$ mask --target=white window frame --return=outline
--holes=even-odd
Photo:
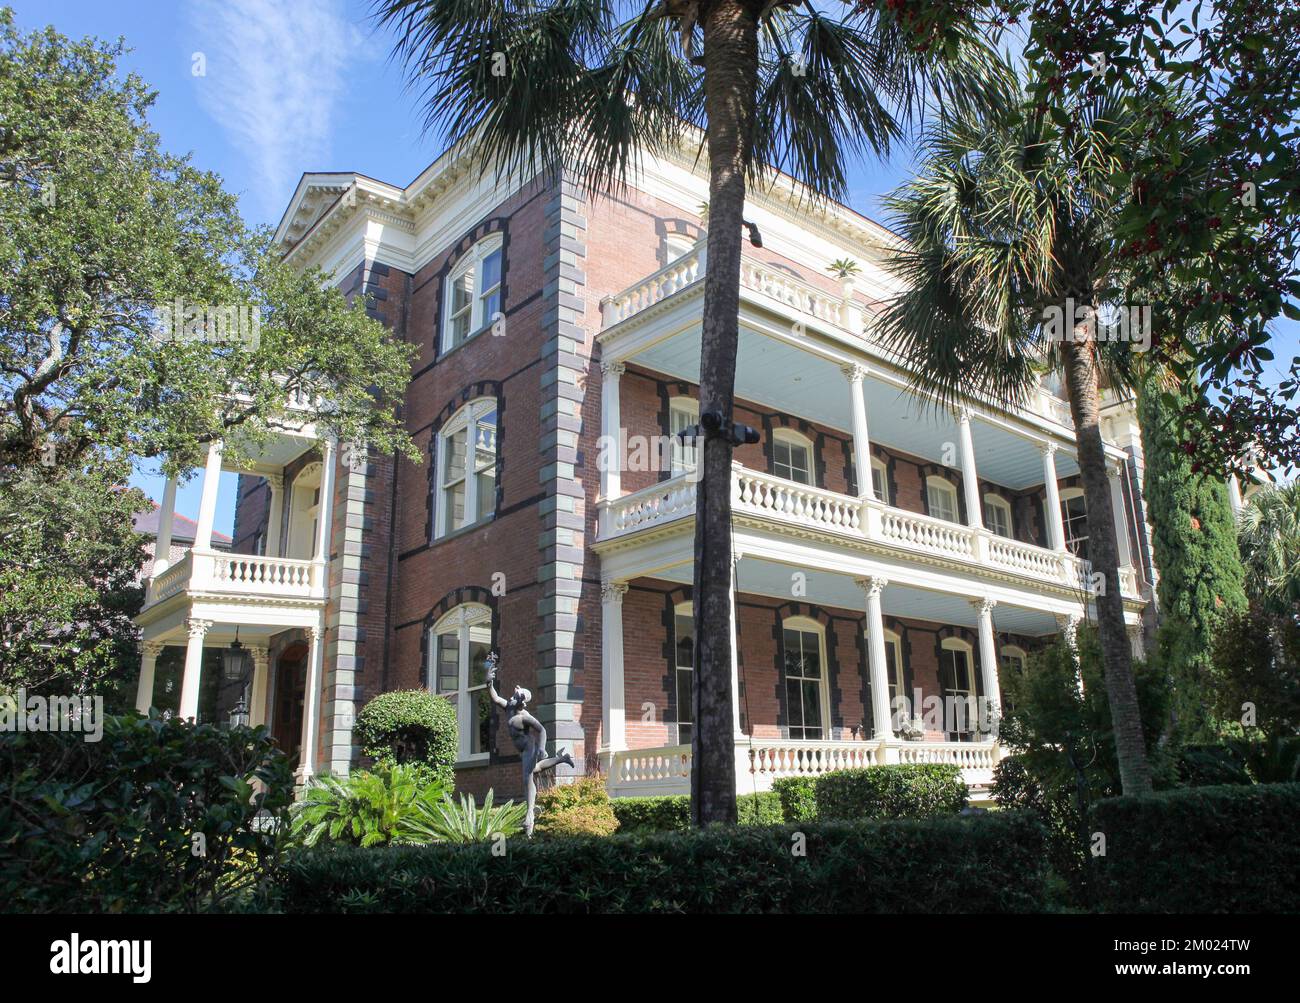
[[[1013,510],[1011,505],[1003,496],[993,493],[986,493],[983,498],[986,528],[995,534],[1010,539],[1014,539],[1014,533]],[[993,519],[989,516],[995,511],[1001,513],[1005,521],[1005,533],[992,526]]]
[[[675,476],[695,470],[697,460],[697,447],[695,443],[683,440],[678,433],[686,428],[699,424],[699,401],[685,396],[676,396],[669,399],[669,412],[668,433],[671,438],[671,475]]]
[[[690,665],[682,666],[678,657],[679,637],[677,631],[677,617],[693,618],[693,606],[691,602],[678,603],[674,608],[673,643],[672,642],[674,674],[673,679],[677,712],[676,716],[677,744],[688,744],[692,741],[693,717],[693,702],[694,668],[693,662],[694,640],[692,636],[692,660]],[[681,685],[681,675],[684,671],[690,673],[690,689],[686,692],[684,702]],[[683,705],[687,707],[691,720],[682,722]],[[682,729],[684,723],[687,730],[684,736]]]
[[[815,453],[812,441],[807,437],[791,429],[783,428],[772,431],[772,466],[774,475],[795,483],[816,486]],[[797,448],[805,451],[807,468],[806,472],[808,479],[803,481],[779,472],[776,448],[779,443],[792,450]],[[794,472],[794,464],[792,462],[785,465],[790,472]]]
[[[477,752],[472,751],[473,736],[476,731],[472,710],[478,698],[486,699],[486,682],[471,686],[469,680],[471,641],[486,642],[490,650],[493,644],[491,609],[478,603],[465,603],[445,613],[430,630],[427,643],[426,685],[430,692],[449,699],[456,708],[458,728],[458,762],[465,763],[486,761],[490,756],[490,748]],[[458,644],[457,688],[453,691],[440,691],[438,674],[440,645],[438,638],[455,634]]]
[[[941,651],[962,652],[965,656],[968,689],[958,689],[948,686],[943,676],[944,666],[941,653],[939,668],[939,680],[945,703],[944,707],[945,715],[948,708],[947,698],[959,695],[967,696],[971,699],[966,702],[967,728],[959,733],[949,731],[946,726],[949,722],[945,720],[945,735],[957,733],[957,741],[971,741],[976,738],[978,730],[978,719],[970,715],[978,715],[978,690],[973,646],[968,642],[956,637],[948,637],[941,640]]]
[[[1067,508],[1067,503],[1075,499],[1082,499],[1084,511],[1083,518],[1086,527],[1088,518],[1086,498],[1083,489],[1078,487],[1060,489],[1059,496],[1061,521],[1066,549],[1073,554],[1077,554],[1077,544],[1082,543],[1086,544],[1090,536],[1090,532],[1081,536],[1071,535],[1071,520],[1068,515]]]
[[[796,726],[791,724],[788,687],[786,691],[786,724],[784,729],[788,738],[798,741],[825,741],[831,739],[831,725],[825,631],[823,625],[808,617],[789,617],[782,620],[782,667],[781,680],[783,686],[788,686],[788,679],[795,678],[812,681],[813,677],[805,676],[791,677],[788,673],[788,664],[785,660],[785,631],[790,630],[814,634],[818,641],[819,675],[816,679],[819,692],[819,707],[821,714],[821,736],[817,738],[795,737],[792,732],[792,727],[807,728],[802,723]]]
[[[684,257],[692,251],[698,241],[688,234],[680,233],[670,233],[665,235],[664,254],[664,263],[665,267]]]
[[[451,532],[457,532],[491,520],[495,515],[495,495],[496,473],[499,466],[499,406],[496,398],[485,397],[470,401],[458,411],[439,429],[434,459],[436,492],[435,503],[435,538],[440,538]],[[491,465],[478,467],[476,443],[479,421],[491,412],[496,412]],[[447,475],[447,459],[452,439],[461,432],[465,433],[465,468],[460,478],[450,480]],[[483,516],[478,516],[478,474],[492,470],[494,489],[492,509]],[[452,527],[453,507],[449,500],[449,490],[460,481],[464,481],[464,520],[461,526]],[[470,429],[474,430],[475,439],[471,442]]]
[[[933,518],[956,523],[961,519],[956,486],[950,481],[938,475],[931,475],[926,477],[927,506],[929,515]],[[951,514],[947,515],[937,513],[936,497],[940,495],[944,497]]]
[[[444,284],[443,313],[442,352],[448,351],[471,340],[491,324],[495,317],[486,315],[485,305],[494,295],[498,296],[497,312],[501,309],[499,294],[504,277],[503,237],[499,233],[487,236],[462,255],[448,274]],[[469,321],[465,336],[458,342],[454,340],[453,297],[457,282],[472,270],[474,289],[469,304],[456,313],[457,318],[468,309]],[[502,252],[500,274],[497,282],[489,287],[483,287],[483,262],[496,252]]]
[[[886,462],[874,457],[871,460],[871,487],[872,495],[879,501],[885,504],[889,504],[890,490],[888,468]],[[878,491],[875,479],[877,472],[880,477],[880,487]]]

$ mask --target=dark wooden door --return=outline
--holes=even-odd
[[[307,651],[305,646],[295,646],[287,649],[278,660],[275,693],[275,707],[272,732],[274,738],[296,769],[300,749],[307,666]]]

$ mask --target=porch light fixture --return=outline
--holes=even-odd
[[[239,629],[237,625],[235,638],[229,647],[223,654],[224,679],[228,682],[235,682],[244,678],[246,654],[245,647],[238,639]]]
[[[720,412],[712,411],[700,414],[700,424],[689,426],[677,434],[684,441],[692,442],[702,437],[727,436],[733,446],[758,443],[760,439],[759,432],[752,427],[724,419]]]

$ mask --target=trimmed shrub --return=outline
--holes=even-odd
[[[778,797],[781,807],[784,822],[789,823],[814,820],[817,816],[817,808],[814,777],[789,777],[776,779],[773,783],[773,791]]]
[[[784,820],[780,796],[774,792],[756,792],[739,795],[737,799],[738,821],[740,825],[751,826],[775,826],[783,824]]]
[[[686,795],[672,796],[613,798],[611,804],[618,820],[620,833],[643,833],[690,830],[690,798]],[[784,820],[779,796],[773,792],[757,792],[737,796],[737,812],[739,825],[781,825]]]
[[[0,840],[0,910],[25,913],[178,912],[223,911],[245,909],[251,895],[264,888],[279,853],[275,830],[284,824],[294,785],[289,765],[264,728],[229,728],[135,715],[105,719],[102,740],[86,743],[78,732],[0,732]]]
[[[446,699],[422,689],[383,692],[366,703],[355,719],[353,734],[364,756],[371,758],[376,766],[413,765],[421,767],[424,774],[420,779],[425,783],[435,782],[448,789],[454,785],[454,766],[458,752],[458,733],[455,707]]]
[[[675,831],[684,831],[690,829],[690,798],[686,794],[677,796],[625,797],[611,799],[612,809],[617,819],[619,833],[644,833]]]
[[[536,833],[552,836],[576,836],[580,835],[607,836],[617,831],[619,824],[606,789],[604,775],[588,774],[569,784],[557,785],[537,793]]]
[[[956,814],[966,807],[968,791],[959,768],[949,764],[899,764],[828,772],[815,780],[815,803],[818,818],[827,820],[865,818],[923,818],[937,815]]]
[[[1105,854],[1097,859],[1099,901],[1104,911],[1127,913],[1293,913],[1300,910],[1300,783],[1179,789],[1139,798],[1123,797],[1104,800],[1095,805],[1093,823],[1106,837]]]
[[[834,913],[999,913],[1041,910],[1044,884],[1042,830],[1035,819],[1022,813],[998,812],[972,817],[876,822],[838,822],[775,827],[712,827],[699,831],[556,840],[511,840],[506,856],[492,858],[490,846],[314,850],[292,855],[282,869],[282,905],[291,913]],[[795,833],[803,833],[806,857],[790,853]]]

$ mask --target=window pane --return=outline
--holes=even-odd
[[[444,452],[443,481],[445,485],[464,478],[465,473],[466,455],[466,431],[462,429],[444,439]]]
[[[486,518],[494,512],[496,507],[496,488],[495,471],[490,469],[477,475],[477,503],[476,521]]]
[[[471,636],[469,652],[469,684],[471,688],[486,686],[486,661],[491,649],[490,642],[477,640]],[[478,629],[472,629],[472,635],[478,633]],[[482,633],[488,633],[485,629]]]
[[[459,664],[459,637],[455,634],[444,634],[437,637],[437,664],[436,693],[454,693],[458,688]]]
[[[680,438],[680,433],[699,422],[693,410],[679,405],[670,407],[669,429],[672,440],[672,471],[674,475],[694,468],[696,461],[696,446]]]
[[[691,669],[693,665],[693,617],[678,613],[675,617],[676,651],[676,666],[680,668]]]
[[[814,727],[820,732],[821,723],[820,683],[812,680],[807,680],[802,683],[803,693],[803,707],[805,728]],[[820,737],[821,736],[806,735],[804,737]]]
[[[491,702],[486,690],[482,688],[470,694],[472,719],[469,752],[473,754],[489,752],[491,735],[490,723],[491,717]]]
[[[956,495],[943,486],[932,484],[926,486],[930,511],[929,514],[933,517],[949,521],[955,521],[956,516],[954,500]]]
[[[677,718],[679,725],[684,724],[689,725],[693,723],[693,705],[692,682],[693,674],[692,670],[679,668],[676,673]]]
[[[878,467],[873,467],[871,473],[873,493],[876,499],[882,502],[887,502],[887,492],[885,482],[885,475],[883,469]]]
[[[447,512],[448,521],[447,526],[448,530],[455,530],[461,528],[466,524],[465,515],[465,483],[462,481],[444,491],[444,505]]]
[[[811,465],[807,448],[799,445],[791,445],[790,449],[791,463],[791,479],[806,484],[811,484]]]
[[[486,256],[481,263],[482,277],[482,283],[480,288],[484,291],[492,290],[501,283],[502,257],[502,251],[498,248]],[[490,314],[485,316],[485,322],[490,319]]]
[[[501,294],[500,290],[495,290],[483,299],[482,316],[480,327],[486,327],[492,324],[497,314],[501,313]]]
[[[800,682],[793,678],[788,678],[786,682],[787,713],[791,738],[803,738],[803,712]]]

